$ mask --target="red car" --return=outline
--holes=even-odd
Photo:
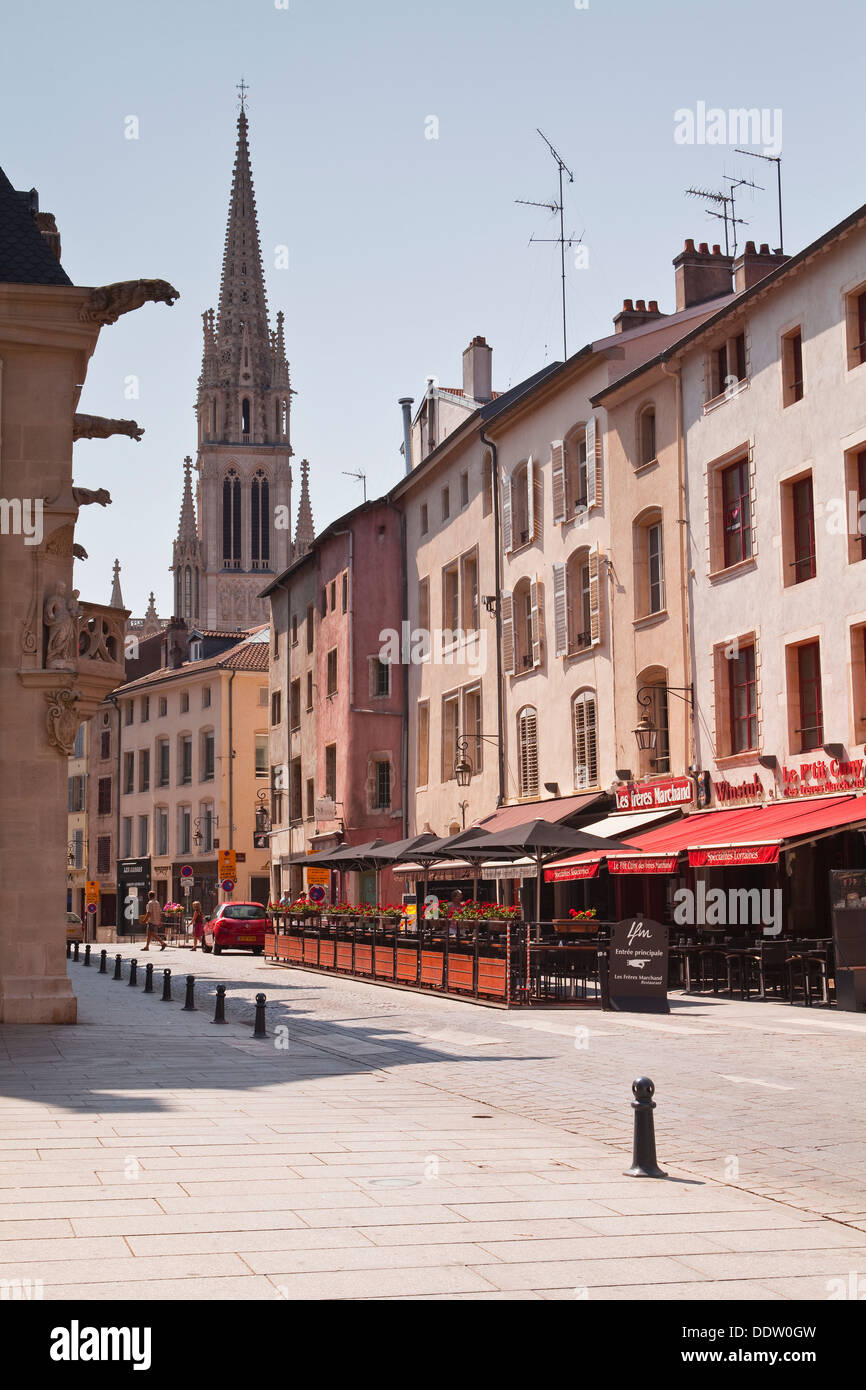
[[[258,903],[232,901],[221,904],[214,915],[205,923],[202,942],[202,950],[208,954],[212,949],[215,955],[220,955],[224,949],[246,950],[259,955],[263,954],[265,942],[265,933],[268,925],[265,906]]]

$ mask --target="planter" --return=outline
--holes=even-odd
[[[553,924],[555,932],[559,934],[574,933],[594,934],[597,930],[597,919],[570,919],[554,919]]]

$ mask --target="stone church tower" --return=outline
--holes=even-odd
[[[248,119],[242,103],[237,125],[237,140],[218,308],[203,313],[204,351],[196,405],[198,429],[197,478],[193,497],[192,459],[185,459],[183,496],[177,537],[173,546],[174,612],[189,624],[212,630],[233,630],[268,621],[268,603],[256,597],[267,581],[292,562],[291,511],[290,377],[285,348],[283,312],[277,314],[275,331],[270,330],[248,143]]]

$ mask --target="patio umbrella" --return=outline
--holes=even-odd
[[[473,848],[472,852],[464,855],[464,848],[470,840],[486,847],[490,834],[479,827],[470,827],[450,836],[439,839],[434,838],[428,843],[413,853],[412,858],[424,864],[425,868],[424,883],[424,900],[427,896],[430,865],[435,861],[452,858],[459,859],[467,858],[474,862],[473,885],[473,897],[477,898],[478,873],[481,858],[485,857],[486,852],[484,848]]]
[[[369,860],[374,864],[376,875],[376,892],[377,902],[380,898],[380,875],[381,867],[403,860],[412,860],[415,856],[415,852],[421,849],[429,842],[435,840],[436,836],[429,832],[409,837],[395,842],[386,842],[370,851]]]
[[[559,857],[565,852],[600,849],[606,852],[617,851],[632,852],[634,847],[614,840],[590,834],[541,819],[534,820],[497,832],[490,832],[464,842],[460,851],[465,854],[480,853],[486,858],[492,853],[513,860],[529,856],[535,860],[536,872],[536,924],[540,923],[541,905],[542,868],[546,860]]]

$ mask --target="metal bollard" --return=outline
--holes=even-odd
[[[99,973],[103,974],[107,973],[107,949],[102,949],[100,953],[100,958]]]
[[[89,967],[91,962],[91,943],[85,943],[84,959],[83,964]]]
[[[215,1024],[225,1024],[227,1021],[225,1017],[225,1006],[226,986],[219,983],[216,987],[216,998],[215,1013],[212,1022]]]
[[[253,1038],[265,1038],[268,1036],[266,1031],[265,1022],[266,995],[263,993],[257,993],[255,999],[255,1022]]]
[[[115,970],[112,978],[116,981],[122,979],[122,958],[120,954],[117,954],[115,958]]]
[[[171,969],[163,969],[163,990],[160,1002],[173,1002],[172,998],[171,981]]]
[[[74,943],[73,958],[75,962],[79,962],[79,955],[80,943],[76,940]]]
[[[186,980],[186,987],[185,1002],[183,1006],[183,1011],[196,1011],[196,1006],[194,1002],[195,975],[187,975]]]
[[[145,969],[145,983],[143,993],[154,993],[153,984],[153,963],[147,962]]]
[[[67,937],[66,946],[66,955],[67,959],[71,958],[71,943]]]
[[[130,971],[128,983],[128,986],[132,987],[137,985],[137,959],[133,958],[130,963]]]
[[[656,1107],[653,1099],[654,1083],[648,1077],[639,1077],[633,1082],[632,1089],[635,1099],[632,1103],[634,1114],[633,1156],[631,1168],[624,1175],[639,1177],[662,1178],[668,1176],[657,1164],[653,1112]]]

